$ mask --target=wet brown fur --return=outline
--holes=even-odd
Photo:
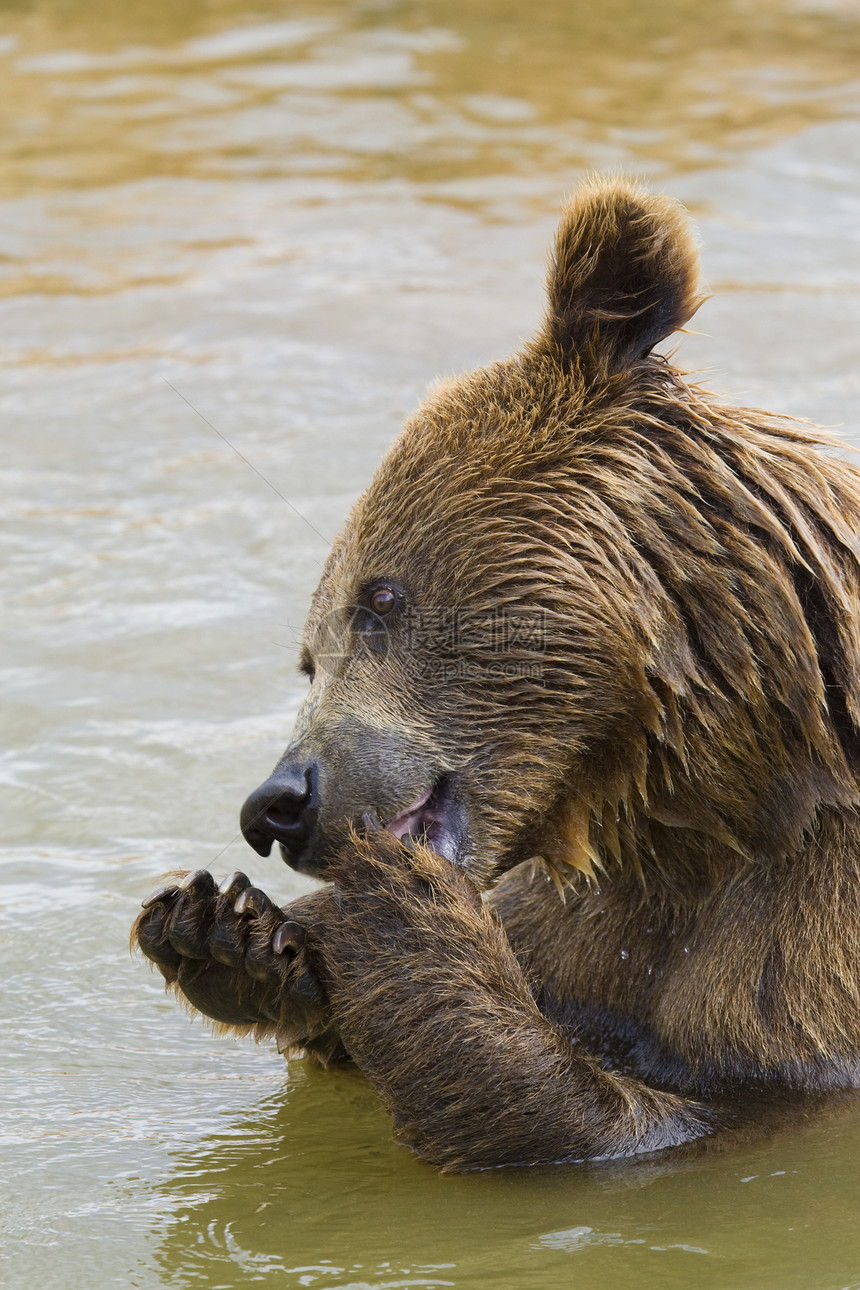
[[[423,1157],[450,1168],[627,1154],[690,1140],[722,1123],[716,1100],[755,1085],[819,1091],[860,1085],[860,824],[857,813],[860,706],[860,476],[819,429],[716,402],[651,349],[690,317],[698,305],[698,257],[681,208],[622,181],[593,181],[574,198],[559,229],[549,280],[549,314],[540,334],[519,355],[439,388],[391,449],[332,552],[308,621],[309,654],[317,622],[379,580],[395,579],[418,605],[455,605],[465,615],[537,607],[545,614],[545,646],[508,649],[507,662],[539,665],[537,673],[441,682],[422,674],[392,625],[389,652],[317,680],[303,724],[357,761],[347,730],[395,731],[414,754],[402,754],[392,788],[367,778],[367,802],[385,817],[420,792],[421,766],[459,777],[470,811],[462,875],[421,846],[407,853],[385,834],[352,839],[329,862],[329,914],[315,950],[336,1030],[392,1111],[399,1134]],[[481,671],[488,659],[466,640],[457,651]]]

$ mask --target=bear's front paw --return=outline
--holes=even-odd
[[[199,869],[156,891],[146,899],[132,931],[132,942],[158,967],[164,977],[200,1012],[220,1024],[235,1026],[257,1025],[276,1030],[282,1046],[302,1046],[325,1033],[330,1020],[326,995],[310,962],[307,924],[315,926],[314,910],[326,893],[315,893],[282,910],[241,872],[234,872],[217,887],[210,873]],[[326,1042],[327,1056],[334,1056],[334,1049]]]
[[[361,832],[353,832],[350,842],[326,871],[334,879],[342,907],[343,898],[381,896],[409,904],[429,898],[435,904],[463,902],[472,909],[481,907],[480,894],[463,870],[435,851],[422,839],[406,836],[400,839],[382,827],[374,813],[368,812],[363,817]]]

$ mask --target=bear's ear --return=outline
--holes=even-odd
[[[678,203],[668,197],[651,195],[637,185],[618,179],[596,179],[586,182],[568,205],[556,237],[548,279],[549,310],[538,344],[550,347],[566,361],[576,362],[585,378],[591,380],[621,372],[690,319],[700,304],[698,250],[686,213]]]

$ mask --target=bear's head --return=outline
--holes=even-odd
[[[698,254],[684,214],[676,203],[621,181],[591,181],[572,200],[559,229],[549,275],[549,310],[540,333],[519,355],[439,387],[391,447],[328,558],[307,622],[302,665],[311,683],[290,744],[272,777],[246,801],[241,820],[247,841],[264,855],[277,840],[288,864],[323,876],[328,861],[369,811],[398,836],[420,836],[486,888],[513,865],[540,854],[551,867],[589,871],[630,848],[637,866],[643,849],[633,817],[648,802],[652,828],[695,828],[723,847],[738,847],[732,819],[749,828],[764,771],[744,769],[744,747],[772,739],[773,757],[791,757],[784,730],[768,726],[773,696],[762,691],[760,669],[781,660],[763,655],[758,626],[738,621],[738,596],[760,597],[764,616],[782,596],[780,555],[768,566],[743,535],[726,545],[725,523],[767,529],[766,506],[725,482],[727,466],[715,447],[711,411],[652,348],[690,318],[698,306]],[[807,747],[821,724],[812,676],[798,681],[796,701]],[[713,721],[730,721],[739,773],[727,775]],[[806,630],[798,607],[797,640]]]

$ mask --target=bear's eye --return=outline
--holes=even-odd
[[[391,612],[395,605],[397,600],[396,594],[390,587],[380,587],[373,592],[370,598],[370,606],[374,613],[380,616],[383,616]]]

